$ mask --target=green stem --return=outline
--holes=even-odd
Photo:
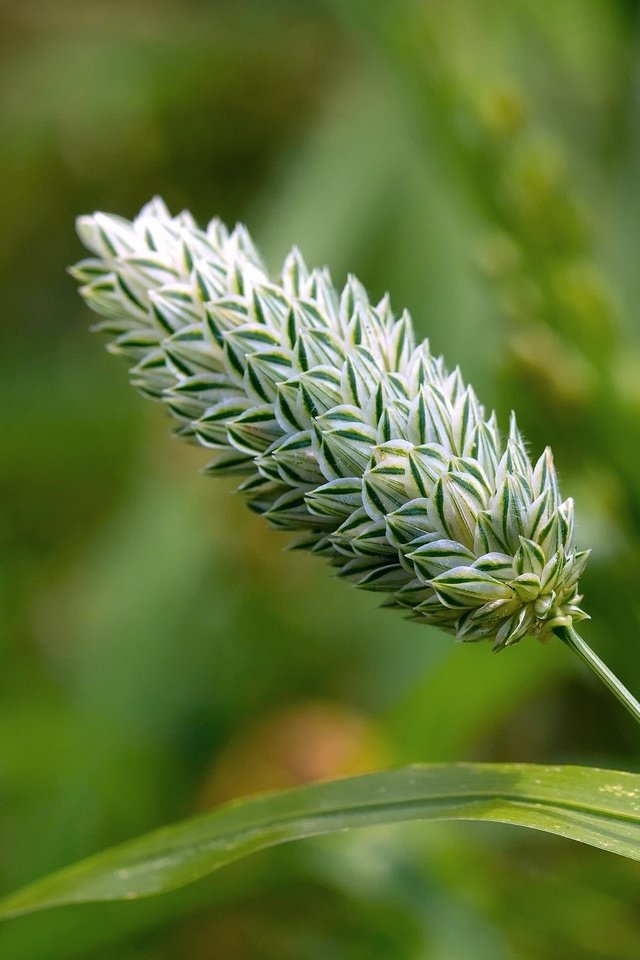
[[[572,626],[567,627],[557,627],[554,631],[559,638],[586,663],[595,674],[625,707],[636,721],[640,722],[640,703],[580,636]]]

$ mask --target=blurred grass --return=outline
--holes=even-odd
[[[99,207],[131,216],[155,191],[199,216],[247,220],[274,266],[294,241],[312,262],[327,262],[338,280],[353,269],[376,295],[389,288],[395,308],[410,307],[418,328],[504,417],[515,406],[534,451],[552,442],[565,493],[576,496],[582,542],[595,548],[585,586],[590,638],[631,687],[640,688],[638,565],[640,557],[640,354],[638,350],[638,10],[635,2],[408,0],[259,0],[196,2],[6,0],[0,7],[0,167],[2,351],[0,355],[0,490],[4,507],[0,521],[0,878],[3,891],[61,864],[191,811],[216,797],[316,773],[333,776],[346,764],[380,766],[414,760],[471,758],[595,762],[638,770],[638,733],[560,648],[524,645],[495,658],[483,647],[456,648],[436,631],[417,629],[332,580],[315,559],[293,555],[222,487],[196,475],[203,458],[171,440],[162,414],[131,395],[124,374],[86,331],[88,318],[63,270],[81,253],[71,227],[76,214]],[[382,833],[279,851],[235,868],[226,890],[204,885],[201,915],[163,929],[154,907],[132,907],[130,929],[109,928],[113,946],[94,952],[110,917],[90,909],[77,957],[201,960],[214,948],[221,959],[314,958],[635,958],[640,924],[635,866],[566,843],[461,827]],[[14,931],[2,947],[10,959],[54,957],[55,927],[64,917]],[[308,741],[311,763],[300,761],[300,745]]]

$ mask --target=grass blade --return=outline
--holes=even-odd
[[[556,767],[520,764],[456,764],[452,765],[419,765],[324,783],[244,799],[204,815],[169,826],[99,854],[38,881],[0,901],[0,919],[7,919],[52,907],[104,901],[132,900],[166,892],[196,881],[224,865],[263,848],[303,838],[368,826],[422,820],[472,820],[508,823],[549,832],[640,860],[640,775],[575,766]]]

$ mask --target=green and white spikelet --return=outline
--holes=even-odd
[[[216,219],[202,231],[187,212],[172,218],[161,200],[155,199],[132,222],[100,213],[78,219],[79,236],[94,255],[71,268],[87,304],[104,318],[95,327],[114,338],[108,348],[130,362],[132,383],[145,395],[165,402],[178,423],[178,434],[211,450],[212,459],[205,472],[213,475],[238,474],[249,505],[278,528],[300,532],[294,545],[326,556],[342,576],[364,588],[388,594],[385,605],[403,607],[418,621],[437,625],[465,641],[489,638],[498,650],[528,635],[544,636],[583,618],[577,584],[589,554],[573,547],[573,502],[561,501],[550,449],[533,466],[513,416],[506,441],[500,437],[494,414],[487,417],[472,388],[465,385],[458,369],[448,372],[441,358],[432,357],[427,341],[415,345],[410,315],[394,316],[388,296],[373,306],[359,281],[351,276],[339,292],[326,269],[309,270],[296,248],[287,256],[279,278],[271,280],[244,226],[229,231]]]

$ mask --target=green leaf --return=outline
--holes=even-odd
[[[582,767],[509,764],[418,765],[243,799],[204,815],[162,829],[109,850],[31,884],[0,902],[0,921],[50,908],[105,901],[129,901],[170,891],[196,881],[224,865],[256,851],[285,842],[362,827],[419,820],[473,820],[509,823],[557,834],[634,859],[640,859],[640,775]]]

